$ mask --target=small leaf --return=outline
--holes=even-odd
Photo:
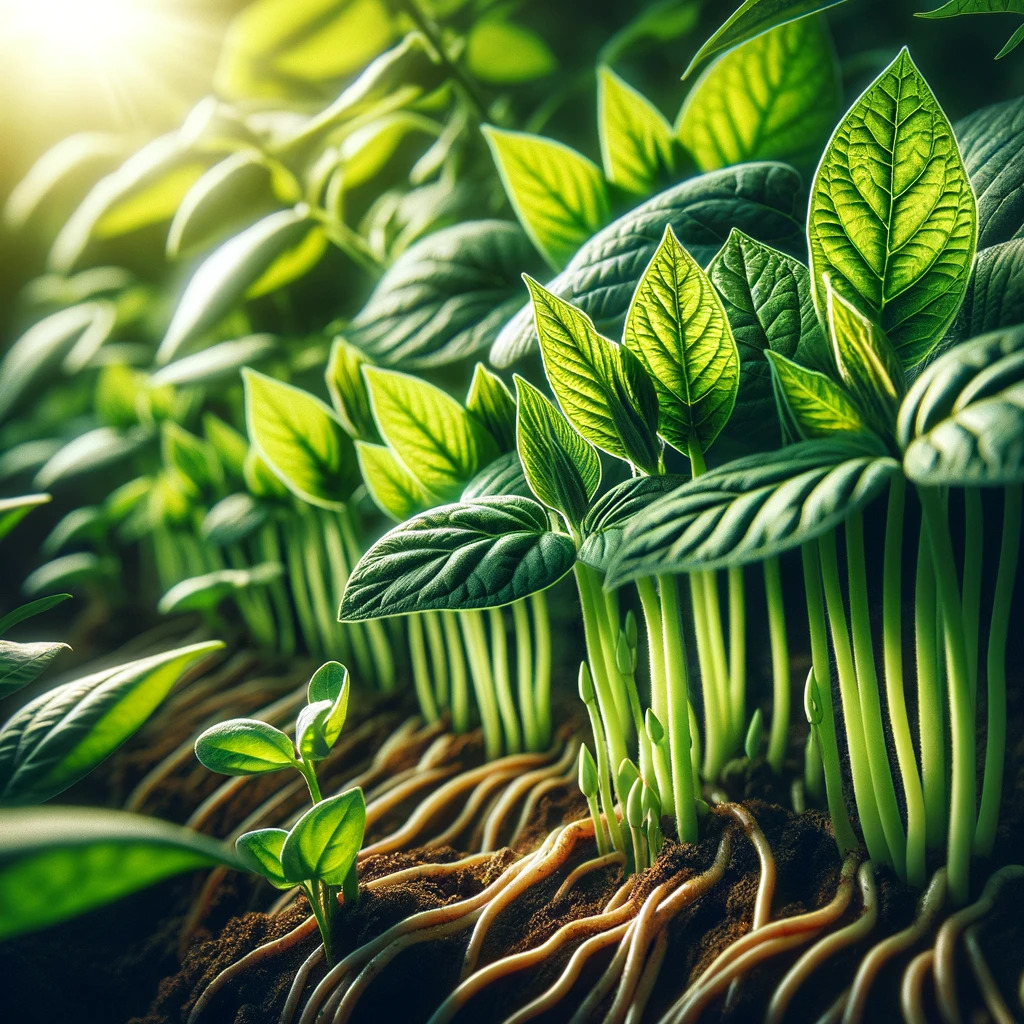
[[[44,928],[130,894],[177,874],[218,865],[236,868],[242,866],[229,849],[217,841],[177,825],[120,811],[72,807],[49,807],[0,812],[0,940]]]
[[[535,32],[507,21],[503,13],[485,15],[473,21],[466,43],[465,62],[474,76],[485,82],[502,85],[526,82],[547,76],[558,69],[558,61],[545,41]]]
[[[645,197],[655,191],[658,184],[675,169],[675,152],[672,128],[662,114],[646,97],[629,85],[610,68],[598,68],[598,119],[603,167],[606,176],[611,183],[629,192]]]
[[[397,522],[403,522],[435,504],[437,500],[422,487],[418,481],[387,446],[371,444],[357,439],[355,446],[361,474],[371,498],[382,512]]]
[[[348,501],[359,480],[353,444],[332,411],[321,401],[307,392],[247,368],[243,373],[245,388],[246,416],[250,438],[269,467],[285,486],[304,501],[326,508],[338,508]]]
[[[950,0],[935,10],[914,13],[916,17],[935,19],[954,17],[960,15],[995,13],[1012,13],[1024,16],[1024,0]],[[996,56],[997,60],[1011,52],[1024,38],[1024,28],[1018,28]]]
[[[309,762],[317,762],[323,760],[330,752],[331,746],[325,735],[326,722],[331,713],[332,703],[328,699],[308,704],[299,712],[296,725],[296,746],[302,759]]]
[[[706,451],[728,421],[735,402],[739,380],[739,355],[722,303],[706,275],[667,226],[662,242],[639,281],[626,321],[624,344],[642,361],[656,389],[658,400],[658,428],[663,439],[688,456],[693,450]]]
[[[325,377],[332,404],[339,419],[348,434],[353,438],[376,444],[380,439],[370,405],[368,392],[362,372],[363,365],[371,365],[371,361],[362,350],[340,336],[335,339],[332,345]]]
[[[450,500],[458,496],[472,477],[498,454],[497,446],[485,429],[459,402],[432,384],[409,375],[368,365],[364,371],[374,415],[381,435],[398,458],[424,489],[441,500]]]
[[[303,814],[292,828],[281,849],[281,862],[288,877],[320,881],[331,886],[341,886],[354,864],[363,840],[366,812],[363,790],[356,788],[336,796],[325,799]]]
[[[287,830],[276,828],[266,828],[243,833],[235,842],[235,851],[239,861],[245,868],[264,877],[279,889],[292,889],[296,883],[286,877],[281,862],[281,851],[288,834]]]
[[[337,739],[343,728],[347,715],[351,686],[350,677],[346,668],[336,661],[324,663],[314,674],[308,683],[307,698],[310,704],[327,701],[330,705],[329,714],[323,725],[323,735],[331,747]]]
[[[820,316],[825,320],[825,277],[835,290],[879,325],[890,340],[904,368],[916,365],[934,349],[955,317],[966,290],[975,249],[977,216],[974,197],[950,123],[905,48],[846,114],[825,151],[812,187],[808,231],[813,289]]]
[[[927,366],[911,389],[901,407],[898,426],[900,444],[904,447],[904,472],[917,483],[930,486],[1007,486],[1024,482],[1024,326],[1016,326],[962,343]]]
[[[13,627],[21,622],[38,615],[58,605],[71,598],[71,594],[58,594],[41,598],[15,608],[0,619],[0,636],[4,635]]]
[[[161,424],[161,452],[164,465],[174,469],[200,493],[219,487],[223,482],[220,463],[209,443],[187,431],[169,419]]]
[[[203,431],[206,438],[214,448],[227,476],[235,480],[243,479],[245,462],[249,449],[249,443],[243,434],[214,414],[207,411],[203,416]]]
[[[587,800],[594,798],[598,789],[598,780],[596,764],[587,746],[583,744],[580,749],[578,761],[578,784],[581,792]]]
[[[837,432],[864,433],[868,428],[856,405],[841,387],[825,374],[805,368],[776,352],[768,351],[766,354],[785,400],[787,408],[803,439],[821,438]]]
[[[200,659],[223,647],[220,641],[192,645],[105,670],[59,686],[36,698],[13,715],[0,731],[0,802],[10,805],[44,802],[68,788],[98,765],[144,724],[184,673]]]
[[[773,557],[824,534],[876,498],[900,470],[899,463],[885,455],[879,441],[869,438],[837,438],[807,441],[773,452],[745,457],[711,470],[650,505],[645,514],[627,525],[619,551],[608,573],[607,584],[614,587],[641,577],[741,565]]]
[[[575,561],[575,545],[569,536],[551,531],[547,510],[534,500],[510,495],[439,507],[399,525],[374,544],[353,570],[343,597],[340,617],[343,622],[437,609],[453,610],[498,607],[550,587],[570,571]]]
[[[467,411],[477,418],[492,436],[502,452],[514,452],[516,448],[516,402],[504,381],[481,363],[476,363],[466,402]]]
[[[268,521],[270,513],[267,507],[246,493],[235,493],[224,498],[212,507],[203,520],[200,532],[203,538],[213,544],[219,546],[236,544],[250,536]]]
[[[609,217],[609,200],[603,175],[597,165],[568,146],[539,136],[484,126],[484,132],[510,202],[525,231],[539,251],[555,269],[559,269],[587,239],[606,223]]]
[[[239,718],[222,722],[204,731],[195,742],[196,757],[206,767],[221,774],[236,776],[273,772],[296,764],[295,749],[291,739],[282,731],[268,724],[250,719]]]
[[[246,337],[222,342],[172,362],[160,369],[149,378],[150,387],[210,384],[230,379],[234,381],[239,370],[265,360],[279,351],[279,338],[270,334],[254,334]]]
[[[159,613],[164,615],[177,614],[189,611],[207,611],[215,608],[227,598],[260,586],[265,586],[282,576],[284,571],[281,564],[267,562],[244,569],[221,569],[183,580],[171,587],[161,598],[157,607]]]
[[[67,644],[43,642],[25,643],[17,643],[0,639],[0,699],[21,689],[33,681],[61,651],[71,649]]]
[[[517,436],[519,457],[530,488],[541,502],[563,515],[572,527],[578,529],[600,484],[601,466],[596,448],[576,431],[544,395],[517,374],[515,380],[518,402]]]
[[[0,498],[0,540],[13,530],[18,523],[33,509],[50,502],[51,498],[49,494],[33,494],[10,498]]]
[[[763,714],[761,708],[756,708],[751,718],[744,744],[744,753],[749,761],[754,761],[759,754],[763,740]]]
[[[777,27],[835,6],[844,0],[746,0],[741,5],[701,48],[692,59],[683,76],[684,80],[707,57],[728,51]]]
[[[91,552],[78,552],[53,559],[33,571],[25,580],[22,587],[23,592],[29,596],[57,590],[67,590],[74,592],[85,586],[113,573],[117,568],[116,562],[109,558],[103,558]]]
[[[658,412],[651,383],[643,373],[634,374],[620,346],[598,334],[589,317],[527,276],[526,280],[532,297],[546,375],[566,417],[583,436],[607,453],[636,465],[646,472],[656,472],[660,461],[660,445],[657,440]]]
[[[152,435],[148,429],[142,427],[120,430],[109,427],[97,427],[75,437],[66,444],[43,465],[37,473],[34,482],[38,487],[47,488],[85,474],[108,468],[134,454],[152,439]]]
[[[678,137],[703,171],[748,161],[768,158],[788,161],[799,167],[813,166],[837,121],[840,92],[838,61],[823,18],[808,17],[773,28],[719,58],[693,86],[679,114]]]

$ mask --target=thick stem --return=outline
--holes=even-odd
[[[981,494],[978,488],[969,487],[964,490],[965,519],[964,524],[964,549],[962,591],[963,619],[967,661],[971,684],[972,701],[976,703],[979,661],[979,640],[983,553],[984,520]]]
[[[490,760],[501,755],[501,724],[495,692],[483,618],[479,611],[463,611],[457,613],[464,640],[471,678],[480,714],[485,744],[485,756]]]
[[[769,558],[763,564],[763,570],[768,618],[773,680],[773,707],[767,755],[767,759],[774,772],[781,775],[786,756],[790,718],[790,690],[789,653],[785,614],[784,599],[779,562],[777,558]]]
[[[982,856],[990,855],[994,844],[1001,800],[1006,738],[1006,648],[1014,586],[1016,581],[1022,522],[1022,485],[1007,487],[1004,496],[1003,524],[987,651],[987,731],[983,787],[974,844],[975,852]]]

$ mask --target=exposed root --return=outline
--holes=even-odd
[[[978,922],[965,929],[964,942],[971,968],[986,1006],[996,1024],[1014,1024],[1015,1019],[1009,1009],[990,970],[978,937],[982,922]]]
[[[929,949],[919,954],[913,958],[904,973],[900,993],[900,1004],[906,1024],[929,1024],[924,1007],[923,996],[924,980],[933,969],[935,958],[935,950]]]
[[[610,853],[585,861],[572,870],[552,898],[552,902],[556,902],[567,894],[582,877],[594,871],[613,865],[624,866],[626,862],[625,854],[620,851],[611,851]]]

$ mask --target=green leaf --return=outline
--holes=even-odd
[[[502,606],[551,586],[570,571],[575,561],[575,545],[569,536],[551,531],[547,510],[533,499],[511,496],[500,496],[445,506],[426,512],[394,528],[371,547],[354,569],[343,596],[340,617],[343,622],[437,609],[459,610]]]
[[[706,275],[667,227],[662,241],[640,279],[627,316],[623,344],[642,361],[658,395],[658,431],[668,443],[688,456],[695,449],[706,451],[728,421],[735,403],[740,373],[739,354],[723,305]]]
[[[276,212],[258,221],[221,245],[201,263],[188,283],[157,353],[157,363],[163,365],[171,361],[180,350],[211,330],[244,299],[257,297],[282,287],[304,274],[318,261],[327,245],[322,230],[310,217],[308,208],[300,206],[293,209]]]
[[[322,733],[328,745],[332,747],[340,735],[347,716],[351,685],[350,677],[347,669],[335,660],[321,666],[310,679],[307,690],[307,698],[310,705],[319,702],[328,702],[329,712],[322,725]]]
[[[495,440],[502,452],[516,452],[516,403],[504,381],[481,363],[476,363],[466,402],[467,411],[479,420]]]
[[[804,248],[804,203],[800,176],[792,169],[781,164],[761,163],[721,170],[692,178],[668,189],[619,218],[584,244],[562,273],[546,286],[552,293],[583,310],[602,334],[619,337],[638,279],[659,246],[667,225],[671,225],[678,239],[699,265],[707,265],[725,242],[733,227],[785,251]],[[531,304],[527,304],[500,332],[491,351],[491,362],[500,367],[509,366],[538,343]]]
[[[306,705],[299,713],[296,725],[296,746],[302,759],[307,762],[317,762],[323,760],[330,753],[331,745],[327,742],[324,732],[327,720],[331,712],[331,702],[325,700]]]
[[[223,484],[221,466],[211,445],[206,441],[192,434],[169,419],[161,424],[161,452],[164,465],[174,469],[199,492]]]
[[[0,813],[0,940],[58,923],[180,873],[220,865],[236,868],[241,866],[231,852],[219,842],[184,828],[151,818],[119,811],[68,807],[9,810]]]
[[[1024,481],[1024,327],[1018,326],[984,335],[959,345],[930,364],[918,378],[902,404],[899,420],[899,440],[904,449],[904,471],[914,482],[931,486],[1006,486]]]
[[[373,501],[382,512],[397,522],[401,522],[437,503],[435,497],[426,491],[387,445],[377,445],[358,440],[355,443],[357,457],[362,478]]]
[[[658,184],[674,170],[676,162],[672,127],[655,105],[606,66],[598,69],[598,120],[602,159],[605,175],[611,183],[629,192],[645,197],[655,191]]]
[[[421,150],[440,136],[443,126],[433,119],[403,110],[385,114],[358,126],[345,134],[338,148],[338,162],[337,177],[342,189],[352,190],[373,181],[385,173],[401,148],[417,147]],[[409,141],[418,135],[420,139]]]
[[[835,362],[841,380],[857,406],[884,435],[890,433],[905,389],[904,372],[897,355],[883,332],[853,305],[832,289],[830,280],[826,278],[824,284],[826,295],[826,311]]]
[[[547,43],[535,32],[507,21],[504,14],[488,14],[473,21],[466,43],[465,61],[470,72],[481,81],[499,85],[524,83],[547,76],[558,69],[558,62]]]
[[[363,365],[373,365],[371,361],[360,348],[339,337],[333,341],[325,375],[326,383],[334,409],[345,430],[351,437],[374,443],[380,440],[370,405],[368,392],[362,372]]]
[[[827,372],[834,369],[830,353],[818,320],[811,295],[809,271],[803,264],[735,230],[708,267],[708,275],[720,295],[736,344],[740,360],[739,383],[734,409],[721,437],[749,448],[776,448],[781,439],[776,419],[770,367],[764,357],[769,350],[813,369]]]
[[[803,438],[808,439],[825,437],[838,432],[863,433],[869,429],[856,405],[841,387],[825,374],[806,368],[778,353],[768,350],[766,356],[784,397],[787,408]]]
[[[204,435],[214,448],[228,477],[235,480],[243,479],[244,466],[249,450],[249,443],[242,433],[213,413],[205,412],[202,419]]]
[[[303,815],[292,828],[281,849],[281,862],[288,877],[320,881],[331,886],[341,886],[355,863],[363,838],[366,814],[365,802],[362,789],[356,788],[321,801]]]
[[[556,270],[563,266],[582,244],[607,222],[609,217],[609,197],[602,172],[593,162],[568,146],[543,137],[486,126],[484,132],[510,202],[525,231],[538,250]]]
[[[273,334],[254,334],[242,338],[221,342],[205,349],[176,360],[161,368],[148,379],[150,387],[157,387],[207,384],[236,379],[239,371],[244,367],[258,363],[279,352],[279,339]]]
[[[245,868],[267,879],[275,887],[281,889],[289,889],[294,887],[297,882],[287,879],[281,861],[281,851],[288,834],[287,830],[276,828],[265,828],[244,833],[235,840],[235,851],[239,861]]]
[[[338,508],[346,502],[360,482],[353,444],[333,412],[321,401],[307,392],[247,368],[244,373],[246,417],[250,439],[275,476],[291,491],[302,500],[321,507]]]
[[[47,488],[85,474],[93,474],[110,467],[133,455],[151,440],[152,436],[148,429],[139,427],[122,430],[109,427],[97,427],[73,438],[48,460],[37,472],[34,483],[41,488]]]
[[[485,429],[459,402],[432,384],[403,373],[367,366],[364,371],[375,419],[381,435],[404,466],[428,492],[442,501],[456,498],[475,474],[498,455],[497,446]]]
[[[961,15],[996,13],[1009,13],[1024,15],[1024,0],[948,0],[948,2],[933,10],[925,12],[915,12],[915,16],[923,18],[936,19],[955,17]],[[1000,59],[1012,51],[1024,38],[1024,26],[1018,28],[997,55],[995,59]]]
[[[73,545],[91,545],[104,538],[110,527],[110,521],[107,509],[101,506],[91,506],[87,505],[70,511],[55,526],[40,545],[40,553],[52,558]]]
[[[572,527],[578,530],[601,481],[601,464],[596,448],[577,432],[545,396],[517,374],[515,380],[517,395],[517,441],[519,457],[527,480],[532,491],[541,502],[563,515]]]
[[[118,568],[115,562],[90,552],[79,552],[53,559],[33,571],[26,579],[22,588],[25,594],[30,595],[59,590],[69,590],[73,592],[114,572]]]
[[[703,171],[752,160],[777,158],[801,167],[814,165],[835,124],[839,113],[840,89],[838,61],[823,17],[808,17],[773,28],[718,59],[693,86],[679,114],[678,137]]]
[[[475,356],[492,342],[499,329],[521,304],[521,272],[539,266],[531,242],[517,224],[495,220],[480,220],[443,228],[413,244],[386,270],[366,305],[348,326],[344,336],[373,362],[410,369],[426,369]]]
[[[70,650],[69,645],[62,643],[39,642],[29,643],[17,643],[0,639],[0,699],[21,689],[33,681],[62,650]]]
[[[969,285],[953,333],[959,338],[971,337],[1004,327],[1024,323],[1024,238],[1015,238],[983,250],[978,253]]]
[[[632,521],[626,528],[619,551],[607,575],[608,586],[616,586],[644,576],[737,566],[773,557],[824,534],[876,498],[900,471],[899,463],[884,454],[884,447],[871,438],[838,438],[806,441],[775,452],[744,457],[705,473],[650,505],[645,514]]]
[[[58,594],[38,599],[15,608],[0,619],[0,637],[5,634],[16,625],[23,621],[36,616],[58,605],[71,598],[71,594]]]
[[[183,580],[171,587],[161,598],[156,609],[162,615],[177,614],[189,611],[207,611],[215,608],[227,598],[260,586],[265,586],[282,576],[283,568],[278,562],[267,562],[243,569],[221,569]]]
[[[815,301],[822,314],[825,307],[825,276],[829,277],[836,291],[876,321],[891,341],[904,367],[916,366],[937,345],[959,309],[968,282],[977,234],[975,199],[949,122],[905,49],[857,101],[839,125],[823,157],[812,188],[808,230]]]
[[[602,572],[607,570],[616,551],[626,525],[636,517],[642,515],[651,502],[680,486],[687,478],[676,474],[635,477],[625,481],[608,491],[592,506],[582,524],[583,541],[578,554],[579,560]]]
[[[59,686],[31,701],[12,716],[0,731],[0,801],[8,805],[44,802],[68,788],[97,766],[145,723],[183,674],[200,660],[224,645],[218,640],[184,647],[102,671]]]
[[[978,217],[978,248],[983,249],[1011,238],[1024,236],[1024,191],[1019,186],[1024,177],[1024,150],[1018,144],[1024,128],[1024,97],[984,107],[956,123],[955,130],[966,169],[977,199]]]
[[[266,506],[246,493],[235,493],[224,498],[213,506],[206,515],[201,526],[201,534],[204,540],[217,546],[236,544],[248,537],[268,521],[270,513]]]
[[[504,453],[479,472],[467,486],[461,497],[462,502],[470,502],[478,498],[505,495],[531,496],[532,492],[524,474],[522,464],[517,450]]]
[[[289,490],[270,467],[254,445],[248,451],[243,468],[244,480],[249,492],[256,498],[271,501],[286,499],[290,494]]]
[[[653,386],[642,372],[636,373],[630,362],[630,352],[598,334],[588,316],[527,277],[526,281],[531,294],[545,370],[553,391],[563,411],[576,430],[603,451],[634,464],[646,472],[657,472],[661,456],[660,445],[657,440],[658,412]]]
[[[251,719],[239,718],[221,722],[206,730],[196,740],[195,753],[198,760],[209,769],[224,775],[240,776],[277,771],[296,764],[295,749],[291,739],[282,731],[266,723]]]
[[[10,533],[15,527],[31,510],[49,502],[52,497],[48,494],[33,494],[10,498],[0,498],[0,540]]]
[[[684,80],[707,57],[728,51],[777,27],[825,10],[838,4],[843,0],[746,0],[700,49],[692,59],[683,76]]]

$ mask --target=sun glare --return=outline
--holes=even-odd
[[[154,28],[154,10],[143,0],[2,0],[0,8],[3,12],[4,32],[9,41],[31,49],[36,60],[63,63],[70,61],[96,64],[118,59],[124,47],[139,45]]]

